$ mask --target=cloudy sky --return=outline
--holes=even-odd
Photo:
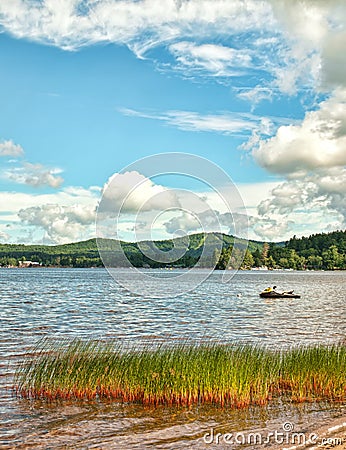
[[[199,155],[219,165],[237,186],[244,201],[249,220],[249,234],[251,238],[279,241],[293,236],[344,228],[346,224],[346,24],[346,4],[343,0],[9,0],[0,0],[0,242],[51,243],[70,242],[95,236],[95,209],[110,177],[138,159],[158,153],[183,152]],[[146,213],[181,206],[181,199],[165,190],[179,187],[176,180],[147,180],[145,174],[134,170],[118,179],[122,187],[130,180],[143,180],[139,194],[141,201],[146,201]],[[189,232],[198,231],[198,220],[186,211],[180,211],[156,221],[155,237],[169,237],[175,228]],[[190,190],[209,202],[209,211],[219,218],[226,232],[228,216],[209,189],[191,184]],[[120,237],[130,239],[134,225],[134,209],[124,211]],[[200,207],[197,219],[208,216],[211,229],[210,215]],[[131,204],[136,205],[136,193],[132,193]],[[245,208],[233,212],[244,216]],[[158,194],[153,202],[149,197]]]

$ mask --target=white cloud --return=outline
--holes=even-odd
[[[15,167],[10,169],[5,172],[5,176],[12,181],[21,184],[25,184],[34,187],[48,186],[54,188],[58,188],[63,183],[64,179],[59,175],[63,170],[56,168],[48,168],[41,164],[33,164],[28,162],[24,162],[20,167]]]
[[[279,220],[271,218],[262,219],[251,217],[250,222],[251,227],[256,236],[266,241],[275,241],[273,242],[283,241],[287,236],[291,237],[290,230],[293,223],[292,221],[283,220]]]
[[[236,114],[232,115],[222,114],[217,115],[213,114],[206,115],[184,111],[170,111],[162,120],[166,121],[170,124],[182,129],[190,131],[207,131],[225,133],[225,134],[239,132],[246,130],[251,130],[256,127],[256,123],[241,116]]]
[[[326,39],[322,51],[322,62],[321,62],[323,71],[322,76],[322,83],[329,87],[339,86],[340,85],[345,86],[346,60],[345,51],[346,31],[342,30],[329,35]],[[344,22],[346,22],[346,13],[344,10]]]
[[[63,243],[95,237],[95,213],[100,191],[93,188],[86,189],[79,187],[70,187],[50,194],[39,194],[35,195],[17,192],[0,192],[0,204],[4,205],[0,217],[1,221],[6,228],[7,242],[26,242]]]
[[[156,43],[161,43],[179,36],[205,35],[216,32],[228,34],[233,31],[261,29],[272,26],[271,9],[269,3],[250,0],[245,3],[241,0],[230,1],[226,0],[142,0],[138,1],[116,0],[87,1],[77,0],[47,0],[43,3],[26,0],[3,0],[0,5],[0,14],[1,22],[6,30],[19,37],[26,37],[68,49],[75,49],[92,43],[107,42],[126,44],[142,52]]]
[[[253,239],[270,239],[279,240],[290,237],[289,233],[292,228],[276,214],[275,218],[256,216],[256,207],[262,199],[268,197],[273,189],[280,185],[280,182],[244,184],[238,186],[241,195],[247,209],[251,210],[251,215],[247,216],[243,202],[241,205],[232,200],[231,212],[222,197],[232,195],[225,191],[192,192],[183,190],[174,190],[175,201],[169,201],[160,190],[165,187],[150,184],[141,192],[141,182],[147,183],[147,179],[134,171],[117,180],[116,188],[110,196],[111,202],[106,202],[107,207],[101,209],[107,213],[118,209],[125,194],[135,186],[137,193],[128,205],[122,209],[117,228],[117,236],[114,230],[114,221],[107,222],[107,218],[100,220],[102,236],[115,237],[127,240],[168,239],[173,236],[204,231],[211,232],[223,232],[242,237],[249,236]],[[144,208],[145,204],[150,205],[154,209]],[[280,230],[287,233],[283,236],[278,234]],[[147,200],[155,198],[154,204]],[[135,214],[140,211],[139,215]]]
[[[339,88],[334,91],[330,98],[320,103],[318,109],[307,112],[301,124],[280,127],[272,138],[265,140],[258,139],[254,144],[253,155],[258,163],[271,172],[285,177],[286,181],[272,189],[271,193],[259,204],[258,209],[260,216],[269,218],[279,214],[283,220],[294,217],[297,222],[303,223],[303,214],[311,213],[319,214],[319,231],[330,229],[332,223],[335,228],[342,228],[346,226],[346,109],[346,89]]]
[[[185,211],[183,211],[179,216],[173,217],[163,224],[167,232],[171,235],[175,235],[180,232],[185,232],[189,233],[192,232],[203,231],[203,227],[198,219],[195,215]]]
[[[54,188],[60,187],[64,180],[59,174],[63,171],[58,168],[50,168],[38,163],[34,164],[26,161],[11,160],[12,166],[7,169],[3,166],[0,176],[8,179],[16,183],[28,185],[34,187],[48,186]],[[24,151],[22,147],[11,140],[0,142],[0,156],[20,157],[24,156]]]
[[[174,191],[170,190],[163,186],[156,184],[150,179],[141,174],[136,171],[117,173],[112,176],[105,185],[103,190],[101,204],[100,202],[99,213],[119,212],[131,213],[142,212],[165,209],[171,207],[179,206],[179,201],[175,195]]]
[[[208,72],[214,76],[221,77],[238,76],[244,73],[244,68],[251,67],[251,55],[243,49],[239,50],[221,45],[209,44],[197,45],[192,42],[182,41],[169,46],[169,51],[173,54],[177,61],[179,66],[185,71],[190,69],[194,72],[200,69]]]
[[[189,234],[199,232],[220,232],[246,238],[248,234],[249,224],[248,216],[245,213],[241,214],[234,212],[230,212],[222,213],[215,209],[210,208],[199,213],[186,211],[181,211],[181,214],[177,215],[166,222],[162,223],[166,231],[171,235],[178,235],[180,231]]]
[[[272,172],[282,174],[302,174],[315,169],[346,165],[346,90],[339,89],[328,99],[321,103],[318,110],[307,112],[304,119],[300,125],[281,126],[274,137],[260,141],[258,147],[253,150],[253,155],[259,164]]]
[[[249,89],[243,89],[239,91],[238,96],[238,97],[251,103],[252,107],[252,111],[253,110],[255,106],[259,103],[264,100],[268,100],[271,101],[273,97],[273,89],[268,87],[260,86],[256,86],[256,87]]]
[[[237,188],[244,202],[244,204],[247,210],[251,210],[256,208],[257,206],[263,199],[268,197],[273,189],[274,189],[281,183],[277,181],[274,182],[272,181],[270,182],[265,182],[243,183],[237,184]]]
[[[20,157],[24,155],[24,153],[23,149],[20,145],[16,144],[11,140],[5,140],[7,141],[0,142],[0,156],[3,156]]]
[[[299,235],[321,231],[321,227],[326,230],[340,227],[341,216],[337,209],[346,211],[345,198],[346,174],[336,173],[320,176],[320,186],[319,201],[312,201],[315,192],[311,183],[311,193],[302,191],[305,185],[302,181],[300,186],[289,185],[281,187],[279,182],[244,184],[238,186],[245,205],[249,212],[248,217],[239,205],[233,205],[230,214],[219,194],[213,191],[193,193],[175,192],[176,197],[167,197],[164,186],[147,184],[142,192],[138,191],[124,211],[118,224],[119,237],[128,240],[158,239],[169,238],[179,229],[189,233],[200,231],[220,231],[254,239],[272,239],[277,241],[290,238],[293,233]],[[95,211],[101,191],[99,187],[84,188],[71,186],[58,192],[32,195],[23,193],[0,192],[0,203],[7,206],[2,212],[0,224],[3,228],[3,241],[14,242],[64,243],[95,237]],[[274,194],[257,217],[256,206],[262,200],[269,197],[272,190]],[[146,178],[134,173],[130,178],[147,183]],[[295,203],[291,202],[291,213],[286,198],[300,199]],[[138,217],[134,213],[149,200]],[[157,209],[149,210],[148,205]],[[330,213],[325,215],[326,207]]]
[[[322,2],[318,0],[300,1],[302,0],[271,0],[270,2],[272,5],[274,12],[289,32],[303,40],[306,45],[309,43],[313,46],[320,44],[327,34],[329,26],[328,19],[329,14],[332,5],[339,3],[341,6],[341,2],[331,1],[327,0]]]
[[[206,132],[214,132],[224,134],[248,134],[251,132],[256,133],[256,136],[271,134],[275,124],[285,124],[291,121],[283,117],[268,117],[258,116],[248,113],[239,113],[235,112],[212,114],[203,114],[191,111],[177,111],[155,112],[147,112],[124,108],[119,110],[125,115],[163,121],[164,122],[179,129],[187,131]]]
[[[53,243],[65,243],[81,239],[85,233],[86,226],[94,224],[95,220],[95,207],[91,206],[88,207],[79,205],[64,206],[57,204],[45,204],[45,205],[26,208],[19,211],[18,215],[22,222],[28,225],[41,228],[46,232],[45,239]]]
[[[268,88],[277,88],[287,95],[295,94],[298,89],[307,87],[324,89],[344,83],[346,57],[343,48],[346,18],[346,3],[342,0],[263,0],[153,0],[62,0],[58,1],[2,0],[0,4],[0,22],[4,30],[20,38],[26,38],[60,47],[69,50],[76,50],[84,46],[97,43],[126,44],[140,59],[155,46],[167,47],[177,60],[167,66],[184,68],[189,72],[195,69],[203,75],[231,76],[243,69],[253,68],[266,71],[273,79]],[[238,45],[225,45],[227,40]]]
[[[324,1],[314,0],[307,2],[299,0],[271,0],[274,13],[283,26],[287,36],[290,36],[290,48],[286,55],[287,80],[291,78],[293,85],[301,78],[310,77],[315,83],[315,87],[322,89],[344,85],[345,77],[346,56],[344,51],[346,14],[346,3],[341,0],[328,0]],[[286,75],[282,71],[279,76],[284,84]]]
[[[68,187],[59,191],[47,194],[34,194],[36,195],[20,192],[12,192],[0,191],[0,204],[5,205],[2,209],[2,213],[7,212],[15,218],[18,211],[27,207],[36,206],[40,206],[44,204],[58,204],[66,206],[71,206],[75,204],[82,206],[87,206],[91,204],[95,206],[99,197],[99,193],[93,187],[88,189],[71,186],[73,187]]]
[[[259,204],[258,211],[260,216],[266,217],[279,216],[284,220],[290,218],[295,219],[298,223],[303,224],[306,218],[302,219],[303,215],[318,214],[318,219],[314,225],[318,224],[318,228],[315,232],[330,228],[332,223],[334,228],[342,229],[346,227],[346,167],[336,167],[334,168],[323,169],[307,174],[303,179],[294,179],[288,180],[274,188],[271,192],[270,196]]]

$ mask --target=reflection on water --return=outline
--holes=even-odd
[[[342,406],[330,408],[319,405],[287,406],[273,405],[269,408],[255,408],[232,411],[209,407],[149,409],[139,405],[126,405],[101,402],[48,403],[14,399],[9,388],[15,366],[26,351],[43,336],[60,337],[72,336],[120,339],[131,342],[185,339],[199,340],[206,339],[239,340],[283,347],[299,343],[334,342],[344,338],[346,327],[345,300],[346,274],[322,272],[241,272],[227,284],[221,283],[222,273],[215,272],[204,284],[181,297],[173,299],[150,299],[137,297],[115,284],[106,271],[99,269],[1,269],[0,274],[0,302],[2,325],[0,332],[1,412],[3,420],[0,444],[3,448],[23,447],[48,448],[62,448],[69,441],[69,448],[214,448],[205,444],[202,438],[212,428],[222,433],[249,430],[279,429],[287,418],[298,427],[316,426],[328,418],[342,415]],[[303,296],[298,300],[262,300],[257,294],[268,285],[275,285],[284,290],[294,289]],[[131,269],[124,273],[131,278]],[[158,284],[162,274],[158,270]]]

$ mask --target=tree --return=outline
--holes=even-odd
[[[267,265],[267,261],[269,250],[270,248],[268,243],[264,243],[263,245],[262,254],[262,265]]]
[[[243,269],[251,269],[254,265],[254,259],[251,253],[247,248],[246,250],[243,261],[241,267]]]
[[[323,261],[322,257],[312,255],[307,258],[307,268],[310,269],[314,270],[318,270],[322,268]]]
[[[336,269],[341,268],[343,261],[343,256],[339,254],[338,249],[336,245],[331,245],[328,250],[324,251],[322,254],[324,264],[323,264],[326,269],[328,270],[332,270]]]
[[[219,270],[225,270],[229,268],[230,264],[230,260],[232,252],[232,248],[234,247],[227,247],[229,248],[224,248],[222,251],[217,264],[216,264],[215,268]]]
[[[253,265],[256,267],[258,267],[262,266],[262,255],[259,249],[260,248],[256,248],[256,249],[252,254],[254,261]]]

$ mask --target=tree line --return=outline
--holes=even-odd
[[[234,268],[249,269],[259,267],[265,267],[269,269],[316,270],[346,270],[346,231],[336,231],[329,233],[314,234],[309,237],[298,238],[295,236],[285,243],[270,243],[251,241],[247,242],[227,235],[217,233],[192,235],[188,237],[189,241],[188,248],[181,257],[173,261],[167,258],[167,262],[162,261],[162,254],[181,249],[186,247],[186,240],[179,238],[172,240],[138,243],[120,242],[121,250],[126,256],[127,266],[155,268],[166,267],[214,267],[221,270]],[[14,267],[21,266],[25,262],[33,261],[45,267],[73,267],[77,268],[98,267],[103,267],[104,263],[112,267],[124,266],[124,259],[119,249],[119,241],[106,240],[101,260],[95,238],[81,242],[55,246],[12,244],[0,244],[0,267]],[[156,249],[161,253],[160,262],[148,256],[146,248],[152,251]]]

